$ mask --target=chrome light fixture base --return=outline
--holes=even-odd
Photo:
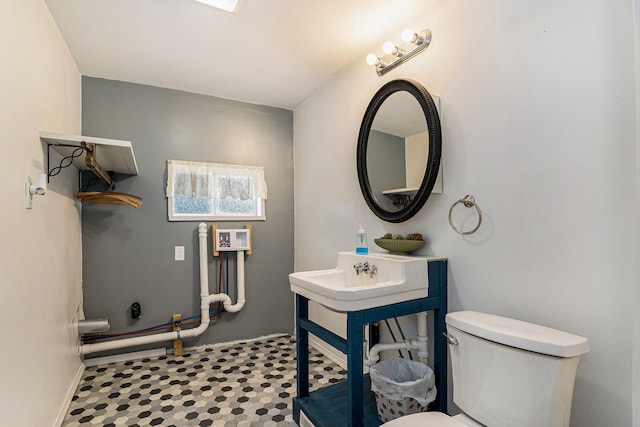
[[[372,65],[374,65],[378,75],[382,76],[414,57],[426,49],[429,45],[432,37],[432,33],[429,29],[425,29],[419,32],[410,32],[409,37],[405,38],[408,30],[403,33],[403,38],[407,43],[402,45],[402,47],[395,46],[393,53],[385,55],[377,59]]]

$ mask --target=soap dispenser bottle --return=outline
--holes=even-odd
[[[356,254],[365,255],[369,254],[368,253],[368,244],[367,235],[365,230],[361,225],[357,233],[356,240]]]

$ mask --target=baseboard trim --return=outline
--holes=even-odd
[[[344,369],[347,369],[347,362],[346,355],[341,352],[328,344],[322,340],[311,334],[309,334],[309,344],[314,348],[322,353],[328,358],[337,364]]]
[[[57,416],[53,424],[54,427],[61,427],[67,414],[72,401],[76,390],[82,378],[86,366],[82,363],[80,363],[77,369],[73,379],[66,393],[65,398]]]
[[[154,349],[135,352],[132,352],[86,359],[84,361],[85,367],[92,367],[112,363],[135,360],[145,358],[163,356],[167,354],[167,350],[164,348],[157,348],[159,349]]]

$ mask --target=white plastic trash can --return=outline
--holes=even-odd
[[[399,358],[392,358],[380,362],[370,368],[371,388],[375,393],[378,416],[384,423],[405,415],[426,411],[429,404],[434,401],[437,393],[432,369],[423,363]]]

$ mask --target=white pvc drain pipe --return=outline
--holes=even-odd
[[[207,234],[207,227],[205,223],[199,223],[200,284],[201,310],[201,323],[195,328],[162,333],[90,344],[80,345],[80,352],[84,355],[104,351],[159,342],[196,337],[202,334],[208,327],[210,323],[209,309],[210,303],[222,302],[226,311],[231,312],[238,312],[245,306],[244,260],[244,251],[237,251],[237,303],[233,304],[231,298],[226,294],[209,294],[208,283]]]

